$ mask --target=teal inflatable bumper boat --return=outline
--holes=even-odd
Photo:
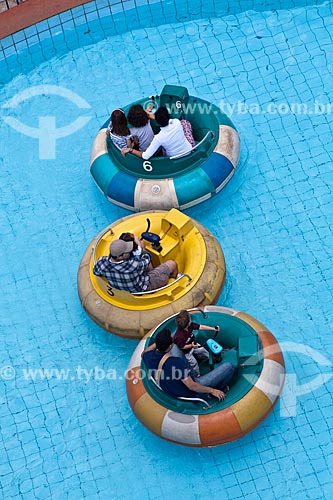
[[[155,157],[145,160],[129,153],[124,158],[119,150],[107,137],[106,132],[109,120],[100,129],[93,143],[90,161],[90,171],[97,185],[108,200],[117,205],[133,211],[176,208],[183,210],[208,199],[219,192],[233,176],[239,160],[240,144],[238,133],[230,119],[215,105],[197,97],[190,96],[185,87],[166,85],[160,95],[142,99],[123,108],[126,114],[133,104],[140,104],[145,108],[150,101],[157,106],[166,106],[173,118],[186,119],[190,121],[196,145],[185,155],[174,157]],[[159,131],[158,125],[152,119],[151,123],[155,134]]]

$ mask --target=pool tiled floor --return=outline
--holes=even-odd
[[[56,116],[56,126],[61,128],[83,114],[91,119],[78,133],[56,140],[56,159],[39,160],[38,140],[12,129],[5,120],[0,121],[2,181],[0,227],[2,236],[0,281],[2,300],[0,317],[2,345],[0,362],[1,386],[0,491],[4,499],[170,500],[181,499],[311,500],[328,499],[332,497],[333,423],[332,384],[332,307],[333,283],[332,258],[333,114],[329,106],[333,90],[331,74],[333,13],[330,1],[321,5],[259,12],[251,10],[218,18],[202,7],[203,18],[154,27],[148,26],[65,53],[15,77],[0,89],[1,118],[14,117],[31,127],[38,127],[39,116]],[[162,441],[143,428],[130,411],[125,392],[124,373],[136,343],[108,335],[89,320],[81,308],[76,289],[76,271],[87,244],[105,225],[129,213],[108,203],[94,185],[88,171],[90,147],[97,130],[114,108],[160,91],[165,83],[186,85],[191,93],[220,105],[238,128],[242,141],[240,165],[230,184],[217,196],[186,212],[209,228],[220,240],[227,261],[227,285],[218,303],[248,312],[266,325],[278,339],[285,353],[287,379],[281,402],[263,424],[240,441],[212,449],[188,449]],[[2,105],[24,90],[48,84],[71,90],[91,106],[82,110],[59,94],[35,95],[8,109]]]

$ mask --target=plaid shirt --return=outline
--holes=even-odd
[[[150,254],[147,252],[142,252],[140,259],[129,258],[120,262],[113,262],[106,256],[99,258],[94,267],[93,273],[98,276],[104,276],[112,287],[121,290],[125,290],[132,293],[145,291],[148,287],[149,283],[149,278],[146,272],[146,270],[151,260]]]

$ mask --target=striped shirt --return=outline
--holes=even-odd
[[[110,123],[108,127],[109,134],[110,138],[112,141],[119,149],[123,149],[128,147],[127,140],[132,138],[132,136],[131,134],[124,136],[120,136],[112,132],[112,124]]]

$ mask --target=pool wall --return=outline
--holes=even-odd
[[[55,56],[59,57],[71,50],[94,43],[113,35],[137,29],[210,17],[220,17],[250,10],[259,11],[294,8],[320,4],[322,0],[277,0],[271,1],[249,0],[204,0],[200,2],[189,2],[185,0],[98,0],[90,2],[79,0],[54,1],[49,3],[42,0],[28,0],[30,1],[0,14],[0,66],[1,84],[6,83],[22,72],[26,73],[35,67]]]

